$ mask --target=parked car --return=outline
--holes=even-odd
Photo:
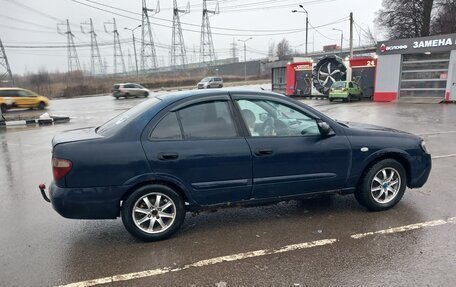
[[[220,77],[207,77],[203,79],[197,84],[197,88],[199,89],[218,88],[222,88],[223,86],[223,79]]]
[[[112,94],[117,100],[121,97],[127,98],[134,97],[148,97],[150,93],[150,91],[146,88],[138,84],[132,83],[121,83],[117,84],[114,84],[112,88]]]
[[[167,238],[177,231],[184,221],[186,212],[240,205],[254,205],[335,193],[344,194],[354,193],[359,203],[370,210],[378,211],[392,208],[401,200],[406,188],[418,188],[424,185],[431,171],[431,158],[421,137],[393,129],[364,124],[339,122],[300,102],[275,93],[247,90],[189,91],[153,98],[138,105],[98,127],[73,130],[56,135],[52,142],[52,161],[54,180],[50,186],[49,193],[53,208],[64,217],[76,219],[114,219],[120,216],[127,230],[133,235],[145,241],[153,241]],[[40,187],[45,199],[48,195]]]
[[[332,101],[335,99],[341,99],[344,101],[350,101],[353,99],[355,99],[359,101],[362,99],[362,89],[357,83],[349,81],[336,81],[338,82],[334,82],[330,90],[329,95],[329,100]]]
[[[42,110],[49,105],[49,99],[36,93],[29,90],[24,89],[15,87],[11,88],[0,88],[0,99],[3,99],[2,110],[3,112],[10,108],[36,108]],[[7,102],[12,103],[8,106]]]

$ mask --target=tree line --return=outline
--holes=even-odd
[[[378,11],[376,22],[381,30],[386,32],[388,38],[393,39],[423,37],[434,35],[456,33],[456,0],[383,0],[382,4],[383,8]]]

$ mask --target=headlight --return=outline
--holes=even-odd
[[[422,140],[420,144],[422,150],[427,154],[429,154],[429,153],[427,149],[426,144],[424,140]]]

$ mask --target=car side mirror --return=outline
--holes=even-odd
[[[333,135],[334,133],[332,129],[329,124],[323,121],[318,121],[318,123],[317,124],[321,135],[326,136]]]

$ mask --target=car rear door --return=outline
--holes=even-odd
[[[250,149],[244,137],[239,134],[239,127],[233,116],[233,106],[227,94],[190,102],[182,103],[156,116],[152,122],[150,130],[143,137],[143,146],[152,170],[155,175],[181,183],[189,191],[196,202],[201,205],[208,205],[245,200],[249,198],[252,186],[252,166]]]
[[[266,99],[253,95],[232,94],[234,99],[241,114],[245,115],[254,113],[256,122],[249,124],[245,116],[245,126],[252,135],[246,138],[252,152],[253,172],[253,185],[252,198],[266,198],[304,194],[311,192],[334,190],[342,188],[345,184],[350,164],[351,153],[349,142],[345,135],[337,132],[325,136],[320,133],[316,118],[309,112],[298,106],[274,98]],[[252,113],[245,111],[249,109]]]

